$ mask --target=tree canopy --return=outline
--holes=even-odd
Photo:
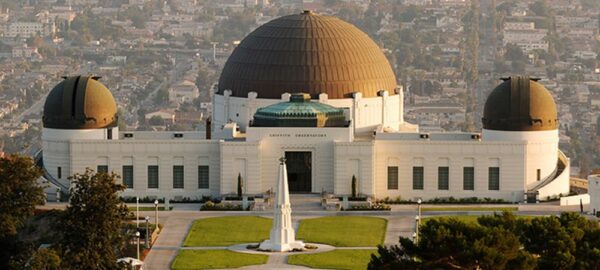
[[[506,213],[480,217],[477,223],[466,223],[454,218],[432,219],[423,224],[419,236],[419,243],[414,243],[411,239],[400,237],[400,244],[387,248],[382,246],[378,248],[379,256],[373,255],[368,269],[600,269],[600,228],[597,222],[591,221],[575,213],[564,213],[559,216],[541,217],[531,219],[519,218],[510,213]]]
[[[16,234],[18,229],[24,224],[25,220],[34,215],[35,206],[44,204],[45,196],[42,188],[37,183],[38,178],[42,175],[41,170],[36,166],[31,158],[25,157],[16,154],[0,158],[0,238],[11,236]]]
[[[75,174],[71,179],[72,186],[71,190],[70,203],[62,216],[57,228],[61,232],[62,236],[60,247],[62,262],[61,269],[117,269],[116,261],[125,247],[126,234],[123,230],[126,217],[128,216],[128,209],[119,197],[118,192],[124,190],[125,186],[117,184],[115,180],[118,176],[113,173],[95,173],[89,169],[83,174]]]
[[[8,155],[10,156],[0,158],[0,247],[0,269],[8,269],[8,262],[21,252],[24,247],[18,242],[17,235],[18,230],[22,228],[28,218],[33,216],[36,205],[44,204],[45,198],[42,187],[37,184],[37,180],[42,174],[41,170],[36,166],[31,158],[25,157],[18,155]]]

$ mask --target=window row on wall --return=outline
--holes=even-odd
[[[174,165],[172,169],[172,189],[182,189],[186,188],[184,183],[185,183],[184,165]],[[152,189],[159,189],[159,165],[147,165],[147,188]],[[209,166],[205,165],[199,165],[197,168],[197,189],[209,189]],[[134,188],[134,165],[122,165],[122,177],[123,183],[129,190]],[[108,173],[109,171],[107,165],[97,165],[97,172],[102,173]]]
[[[412,166],[412,190],[424,190],[424,172],[425,168],[422,166]],[[449,177],[450,175],[448,166],[437,167],[437,190],[449,190]],[[475,167],[463,167],[463,190],[475,190]],[[488,167],[488,190],[500,190],[500,167]],[[398,190],[399,177],[398,166],[388,166],[387,171],[387,186],[388,190]]]

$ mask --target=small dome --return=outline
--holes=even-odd
[[[314,99],[321,93],[326,93],[330,99],[350,98],[354,92],[361,92],[364,97],[377,97],[380,90],[386,90],[393,96],[397,87],[395,75],[380,47],[366,34],[353,25],[335,17],[319,15],[309,11],[299,14],[284,16],[273,20],[259,27],[242,40],[228,59],[222,71],[218,85],[218,93],[222,95],[225,90],[232,90],[232,96],[246,98],[249,92],[256,92],[259,98],[279,99],[283,93],[308,92]]]
[[[557,115],[557,107],[551,94],[544,86],[537,82],[538,79],[532,79],[526,76],[513,76],[508,78],[503,78],[503,82],[495,88],[489,96],[485,104],[484,111],[484,115],[482,119],[484,129],[492,130],[513,131],[541,131],[558,129],[559,122]]]
[[[289,102],[282,102],[258,109],[254,115],[254,119],[251,125],[255,127],[343,127],[348,125],[343,110],[326,104],[310,101],[310,95],[305,93],[300,93],[291,95]]]
[[[45,128],[66,129],[93,129],[114,127],[117,126],[118,119],[116,103],[111,93],[103,84],[98,81],[99,77],[89,76],[74,76],[70,77],[65,77],[64,80],[55,86],[48,95],[44,106],[43,119],[43,125]]]

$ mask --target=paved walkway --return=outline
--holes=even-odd
[[[384,245],[388,246],[393,245],[397,245],[399,242],[399,236],[411,238],[415,228],[415,219],[410,217],[391,216],[387,217],[388,221],[385,238]]]
[[[171,212],[170,215],[163,215],[167,212],[159,212],[159,222],[164,225],[163,229],[154,245],[145,260],[146,269],[153,270],[151,269],[161,270],[170,269],[171,262],[182,245],[186,235],[194,220],[198,218],[196,215],[189,215],[184,212]]]

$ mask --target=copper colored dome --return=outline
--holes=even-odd
[[[68,129],[90,129],[116,127],[118,119],[116,103],[111,93],[103,84],[98,81],[98,77],[82,76],[74,76],[72,77],[67,77],[53,88],[46,98],[43,115],[43,125],[45,128]]]
[[[327,93],[330,99],[349,98],[353,92],[361,92],[364,97],[375,97],[380,90],[386,90],[393,96],[397,85],[393,70],[379,47],[363,32],[351,24],[334,17],[318,15],[306,10],[304,13],[277,18],[259,27],[247,36],[236,48],[225,64],[219,82],[218,93],[222,95],[225,90],[232,90],[232,96],[247,97],[248,93],[253,91],[257,93],[259,98],[268,98],[279,99],[283,93],[306,92],[316,99],[320,93]]]
[[[504,81],[494,89],[488,97],[484,109],[484,115],[482,120],[484,129],[492,130],[513,131],[535,131],[554,130],[558,128],[557,108],[553,98],[549,91],[535,79],[531,79],[526,76],[514,76],[507,78],[503,78]]]

